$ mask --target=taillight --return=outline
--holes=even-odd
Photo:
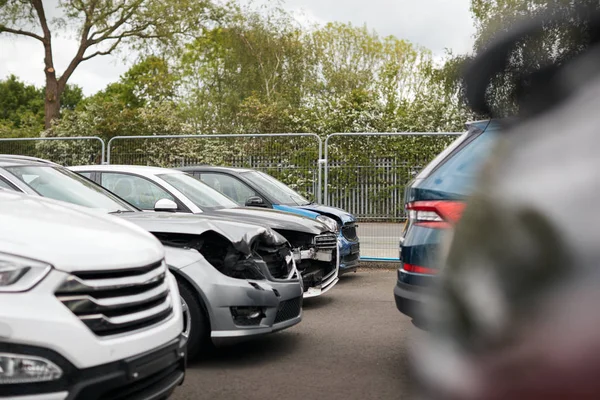
[[[459,220],[465,208],[465,203],[457,201],[419,201],[410,203],[406,207],[409,213],[409,217],[410,223],[419,226],[436,229],[445,229],[449,228]]]
[[[418,266],[406,263],[404,263],[402,267],[404,271],[412,273],[421,274],[435,275],[439,273],[439,270],[425,267]]]

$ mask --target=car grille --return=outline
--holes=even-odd
[[[72,273],[56,292],[57,298],[83,322],[91,330],[98,336],[106,336],[138,330],[153,325],[170,317],[173,311],[172,300],[166,279],[167,268],[165,263],[162,261],[148,266],[133,269],[104,271],[82,272]]]
[[[342,228],[342,233],[345,238],[351,241],[358,241],[357,230],[357,226],[355,222],[350,222],[352,223],[345,224]]]
[[[326,234],[315,236],[314,242],[316,249],[320,250],[321,249],[336,249],[337,247],[337,237],[335,234],[331,233],[330,234]]]
[[[275,319],[275,323],[278,323],[293,319],[299,316],[301,312],[302,304],[302,296],[294,299],[284,301],[280,303]]]

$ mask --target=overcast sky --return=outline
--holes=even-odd
[[[436,55],[443,55],[446,48],[456,53],[469,52],[472,48],[474,28],[469,11],[470,0],[287,0],[284,4],[285,8],[304,19],[320,23],[332,21],[350,22],[356,25],[366,25],[384,36],[393,35],[431,49]],[[5,34],[0,34],[0,80],[12,73],[28,83],[44,85],[43,62],[43,49],[41,43],[33,39]],[[72,76],[69,82],[81,86],[87,96],[102,89],[109,83],[117,80],[127,69],[130,63],[122,61],[125,55],[97,57],[80,65]],[[55,67],[60,74],[65,68],[77,49],[77,41],[64,37],[54,37],[53,42]],[[270,0],[257,0],[262,3]]]

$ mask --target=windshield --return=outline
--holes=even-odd
[[[86,207],[105,210],[108,212],[121,212],[136,211],[136,209],[130,205],[101,187],[75,173],[63,168],[48,165],[40,166],[14,166],[4,168],[7,170],[34,190],[41,196]]]
[[[275,200],[275,204],[297,206],[309,205],[311,202],[284,184],[273,177],[262,172],[254,171],[244,173],[245,177],[255,184],[253,185],[266,193],[268,197]]]
[[[158,176],[178,190],[197,206],[203,210],[230,208],[238,207],[238,204],[229,198],[212,188],[198,180],[187,174],[181,173],[158,174]]]

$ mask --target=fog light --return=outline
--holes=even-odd
[[[260,323],[261,319],[265,317],[262,307],[231,307],[231,311],[234,321],[236,325],[241,325],[245,326],[252,325],[257,325]]]
[[[57,365],[46,359],[38,357],[27,355],[4,353],[0,353],[0,384],[19,384],[51,381],[59,379],[62,375],[62,371]]]

